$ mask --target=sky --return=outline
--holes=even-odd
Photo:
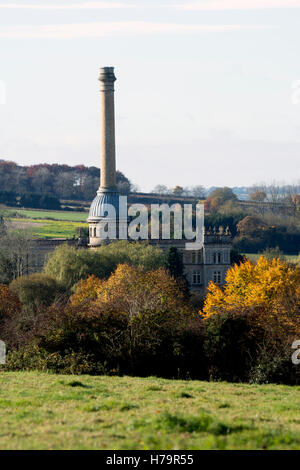
[[[46,162],[100,166],[100,98],[98,77],[100,66],[115,66],[115,76],[117,168],[143,191],[151,191],[157,184],[189,186],[249,186],[262,182],[271,183],[275,181],[290,184],[299,182],[300,134],[300,0],[122,0],[116,1],[52,0],[0,1],[0,157],[24,165]]]

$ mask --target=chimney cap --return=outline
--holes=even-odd
[[[113,82],[117,79],[116,78],[114,74],[114,67],[101,67],[100,70],[100,75],[99,80],[102,81],[106,81]]]

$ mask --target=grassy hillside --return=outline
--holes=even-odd
[[[152,378],[70,376],[31,372],[0,372],[0,420],[1,424],[0,449],[226,449],[300,449],[300,421],[298,412],[300,405],[300,387],[268,385],[252,385],[169,380]]]

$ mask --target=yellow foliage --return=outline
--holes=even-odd
[[[294,331],[300,329],[299,307],[300,309],[300,273],[298,267],[296,269],[278,258],[269,260],[261,256],[255,264],[248,260],[240,265],[234,265],[227,273],[224,287],[222,289],[217,285],[210,283],[202,314],[207,318],[216,313],[229,312],[239,312],[243,309],[247,309],[254,312],[260,311],[260,320],[264,322],[272,322],[274,320],[287,327],[291,326]]]
[[[184,293],[180,290],[176,281],[170,277],[166,271],[162,268],[151,271],[144,271],[140,268],[131,266],[122,263],[107,280],[100,280],[92,276],[78,284],[75,294],[71,298],[71,303],[76,306],[83,301],[89,299],[99,306],[105,306],[116,312],[127,314],[131,317],[144,312],[171,311],[175,313],[179,310],[185,310]]]
[[[82,280],[77,284],[75,293],[70,298],[71,304],[75,306],[81,303],[86,300],[94,300],[97,298],[98,292],[100,289],[101,284],[102,286],[103,281],[93,275],[92,275],[86,279]]]

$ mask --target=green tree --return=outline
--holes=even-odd
[[[58,247],[54,252],[50,254],[44,268],[44,273],[54,278],[69,290],[81,280],[93,275],[100,279],[107,278],[116,268],[118,264],[126,263],[130,265],[141,267],[145,271],[158,268],[163,265],[163,251],[159,248],[153,247],[147,243],[141,242],[132,243],[125,241],[117,241],[107,245],[102,246],[94,250],[78,249],[65,245]]]
[[[182,290],[184,295],[187,297],[189,294],[188,282],[187,281],[184,272],[184,267],[182,255],[176,247],[170,247],[167,252],[165,256],[164,265],[165,268],[170,274],[177,282]]]
[[[165,257],[165,261],[164,263],[165,269],[169,271],[170,275],[176,279],[185,277],[184,276],[184,267],[181,253],[180,253],[176,247],[170,247],[167,252]]]
[[[51,277],[41,273],[34,273],[36,274],[27,275],[20,277],[12,281],[10,285],[10,291],[17,296],[22,305],[29,308],[34,309],[38,308],[40,306],[50,306],[55,300],[57,298],[63,296],[64,290],[60,284],[56,280]]]

